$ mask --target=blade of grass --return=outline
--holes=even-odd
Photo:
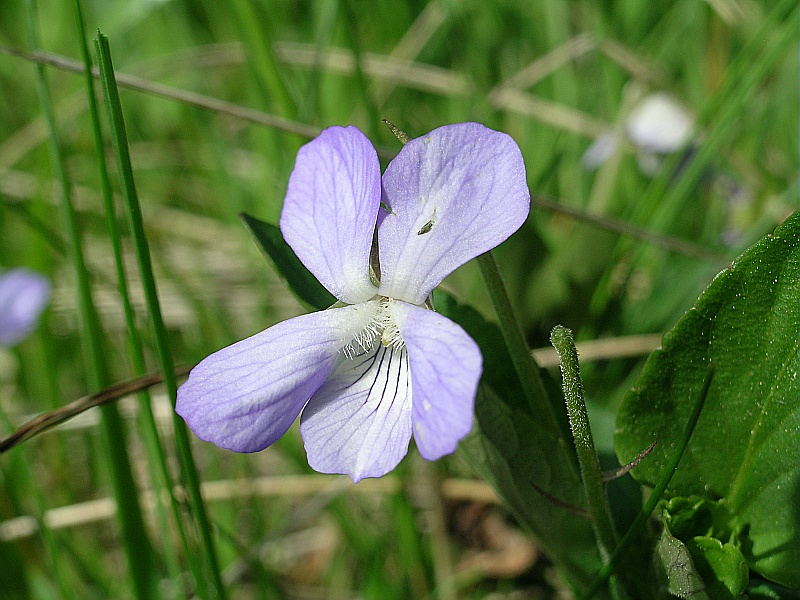
[[[118,288],[122,302],[128,334],[129,355],[133,364],[134,374],[141,377],[145,374],[144,354],[142,342],[135,321],[135,316],[128,289],[120,236],[116,216],[111,185],[108,173],[92,70],[91,58],[88,46],[80,0],[75,0],[75,14],[81,51],[85,69],[84,74],[96,153],[96,157],[103,201],[114,258]],[[168,497],[185,558],[199,582],[202,565],[196,559],[196,554],[190,550],[178,503],[172,491],[173,487],[165,452],[159,438],[149,393],[145,389],[138,394],[140,429],[143,435],[152,485],[158,492],[157,498]],[[179,585],[181,570],[176,551],[168,541],[163,544],[168,572],[174,585]],[[162,502],[156,502],[156,514],[161,531],[170,531],[169,522]]]
[[[144,230],[142,216],[134,181],[123,114],[115,79],[109,44],[106,36],[98,32],[95,44],[99,59],[101,78],[108,114],[112,127],[112,138],[122,183],[122,191],[149,316],[152,325],[155,344],[167,394],[174,406],[177,394],[177,384],[174,371],[174,362],[170,351],[166,328],[163,321],[150,255],[149,247]],[[226,596],[219,567],[210,524],[200,489],[200,483],[185,423],[173,412],[173,426],[178,455],[198,530],[200,534],[207,562],[206,569],[209,584],[219,599]],[[203,588],[203,583],[198,582],[198,589]]]
[[[152,546],[147,536],[131,465],[127,451],[125,431],[121,417],[115,405],[108,405],[101,408],[101,434],[111,470],[112,485],[118,508],[117,514],[135,596],[142,599],[153,597],[156,585]],[[43,66],[37,65],[37,90],[49,130],[48,143],[53,170],[60,187],[62,216],[69,238],[69,254],[76,276],[78,300],[82,323],[81,336],[88,358],[87,373],[91,388],[96,390],[105,387],[110,381],[103,345],[103,338],[98,316],[91,294],[91,284],[82,249],[82,238],[70,192],[70,185],[67,177],[57,133],[55,118]],[[34,0],[26,0],[29,35],[32,46],[37,49],[40,45],[36,23],[36,9]]]
[[[277,60],[270,44],[271,37],[258,25],[267,22],[258,13],[256,8],[250,0],[234,0],[230,5],[246,45],[250,64],[256,75],[256,81],[266,98],[270,99],[272,104],[282,116],[291,119],[295,118],[296,110],[295,105],[281,75]]]
[[[36,508],[36,519],[39,530],[44,540],[50,569],[62,598],[69,600],[75,597],[73,593],[73,587],[68,584],[64,572],[64,567],[54,534],[46,523],[45,518],[47,507],[43,495],[31,470],[31,463],[21,452],[14,455],[9,466],[4,465],[0,466],[0,486],[11,499],[13,504],[18,504],[13,496],[19,497],[21,489],[24,496],[33,498]],[[0,411],[0,421],[9,432],[12,427],[5,414]],[[18,573],[13,576],[27,580],[26,573]]]
[[[281,72],[273,47],[270,42],[272,37],[266,29],[269,20],[260,15],[258,10],[251,0],[235,0],[229,4],[237,25],[246,45],[249,63],[255,75],[255,80],[264,98],[270,99],[270,104],[283,117],[293,121],[297,115],[295,103],[282,77]],[[293,155],[304,141],[297,136],[290,136],[290,150],[289,155]]]
[[[334,35],[339,9],[339,0],[323,0],[319,6],[319,13],[315,24],[314,60],[306,90],[303,96],[303,101],[298,110],[298,118],[303,121],[310,121],[315,113],[319,110],[318,103],[322,77],[324,72],[323,61],[324,53],[330,45]]]
[[[797,2],[793,0],[783,0],[774,6],[762,23],[759,31],[752,35],[728,69],[728,75],[720,92],[710,98],[702,110],[697,125],[709,127],[704,139],[688,164],[676,177],[676,170],[681,159],[678,152],[662,170],[660,176],[650,185],[641,201],[637,203],[632,221],[641,222],[647,217],[651,228],[657,232],[666,232],[713,161],[723,152],[732,132],[736,130],[735,123],[757,90],[760,83],[770,76],[777,61],[786,54],[787,49],[796,39],[796,29],[797,15],[790,19],[791,14],[797,12]]]
[[[449,15],[447,3],[435,0],[428,3],[422,11],[390,53],[390,57],[401,61],[407,65],[411,64],[434,34],[438,31]],[[396,81],[389,79],[384,81],[374,81],[371,88],[377,106],[382,108],[398,85]]]
[[[362,101],[367,111],[369,122],[369,136],[377,142],[379,135],[378,126],[380,122],[380,118],[376,104],[372,96],[370,88],[364,72],[364,56],[358,26],[358,10],[353,4],[353,0],[344,0],[341,4],[345,18],[345,30],[348,37],[353,54],[355,68],[354,72],[357,85],[362,97]]]

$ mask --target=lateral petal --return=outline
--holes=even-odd
[[[409,373],[408,358],[405,348],[388,347],[378,344],[377,348],[351,360],[345,359],[312,398],[303,412],[300,427],[305,444],[310,467],[320,472],[348,474],[355,483],[366,477],[379,477],[391,471],[406,454],[411,436],[411,381]]]
[[[380,166],[376,151],[364,134],[352,126],[344,128],[339,126],[326,129],[315,139],[303,146],[298,152],[294,169],[290,177],[280,221],[280,226],[283,236],[303,263],[332,294],[345,303],[354,304],[370,299],[376,291],[369,274],[369,260],[380,197]]]
[[[455,450],[457,443],[471,430],[475,396],[482,369],[482,357],[478,346],[460,326],[443,316],[429,310],[397,301],[395,307],[395,318],[406,346],[411,374],[411,384],[414,401],[412,415],[413,435],[421,455],[428,460],[434,460]]]
[[[520,227],[528,215],[530,199],[522,156],[512,137],[475,123],[462,123],[442,127],[407,143],[387,168],[383,178],[383,201],[391,211],[382,218],[378,231],[381,274],[380,294],[419,305],[448,274],[469,260],[501,243]]]
[[[290,319],[212,354],[192,369],[188,379],[178,390],[176,411],[199,438],[237,452],[252,452],[259,451],[274,443],[286,432],[311,396],[319,389],[342,355],[338,352],[368,320],[369,305],[356,305],[316,312]]]

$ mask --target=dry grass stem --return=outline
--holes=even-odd
[[[448,15],[446,8],[440,2],[432,1],[427,5],[394,48],[388,58],[399,61],[409,67],[418,54],[445,21]],[[374,81],[372,88],[373,96],[379,106],[383,105],[399,83],[390,79],[383,81]]]
[[[489,96],[489,102],[495,108],[508,110],[532,118],[560,129],[591,138],[596,138],[603,134],[609,127],[608,123],[591,116],[586,113],[570,107],[550,101],[544,100],[526,92],[502,87],[492,91]]]
[[[467,96],[474,92],[473,84],[467,77],[439,67],[406,61],[372,53],[364,53],[362,68],[368,76],[378,79],[391,81],[395,84],[448,96]],[[348,75],[355,73],[356,64],[354,54],[350,50],[331,48],[324,51],[320,57],[314,45],[294,43],[283,43],[276,46],[278,58],[282,62],[296,66],[312,68],[320,64],[326,69]]]
[[[584,33],[572,38],[534,61],[515,75],[508,79],[495,89],[512,89],[523,90],[533,86],[563,66],[597,47],[597,43],[592,34]]]
[[[658,347],[662,339],[662,334],[645,334],[577,342],[576,346],[581,362],[588,362],[600,360],[606,360],[647,355]],[[533,350],[532,354],[539,365],[543,367],[559,366],[559,360],[555,349],[550,347]]]
[[[662,87],[666,85],[667,79],[666,75],[660,69],[643,59],[633,51],[628,48],[616,40],[608,39],[604,39],[599,42],[599,48],[601,52],[624,69],[635,79],[640,80],[657,87]]]
[[[328,495],[350,494],[367,495],[385,495],[399,493],[402,483],[397,477],[389,476],[377,479],[367,479],[356,485],[344,476],[330,475],[290,475],[202,482],[202,492],[205,499],[212,502],[252,497],[273,498],[301,498],[319,494]],[[49,509],[43,515],[44,523],[51,529],[60,529],[85,525],[112,518],[117,510],[113,498],[101,498],[95,500]],[[451,479],[443,481],[441,487],[441,498],[450,501],[486,502],[500,504],[499,499],[489,485],[480,481]],[[0,543],[33,536],[39,531],[38,520],[32,516],[20,516],[0,522]],[[156,495],[151,489],[142,494],[142,506],[150,512],[155,510]],[[184,494],[181,487],[176,486],[175,495],[180,499]]]

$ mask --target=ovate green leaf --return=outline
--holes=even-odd
[[[512,408],[487,385],[481,385],[476,402],[476,426],[467,438],[459,444],[459,453],[483,478],[493,486],[520,523],[532,532],[551,558],[578,589],[584,588],[601,565],[590,521],[569,511],[571,507],[586,510],[585,497],[581,482],[572,463],[570,451],[558,433],[542,427],[524,411]]]
[[[711,364],[715,366],[715,376],[689,447],[669,486],[673,495],[696,496],[724,504],[748,566],[767,578],[793,589],[800,588],[800,367],[800,216],[797,212],[771,235],[754,245],[713,281],[694,306],[663,339],[662,348],[653,353],[619,411],[615,442],[620,462],[626,463],[655,438],[659,441],[655,449],[632,473],[640,481],[653,486],[681,434]]]

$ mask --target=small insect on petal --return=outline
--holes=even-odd
[[[436,208],[434,208],[433,214],[429,220],[421,227],[417,233],[417,235],[423,235],[429,233],[432,229],[435,223],[436,219]]]

